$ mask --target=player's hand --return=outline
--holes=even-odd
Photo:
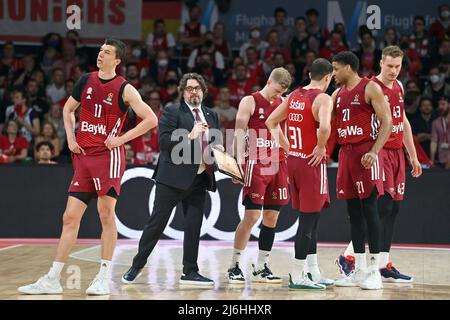
[[[106,139],[104,143],[106,147],[110,150],[111,150],[120,146],[123,144],[121,137],[113,137],[111,136]]]
[[[241,181],[234,178],[232,178],[232,183],[235,184],[243,184]]]
[[[411,173],[413,177],[417,178],[417,177],[421,176],[422,172],[422,167],[420,163],[417,158],[411,160],[412,169]]]
[[[195,139],[201,134],[199,133],[205,132],[208,127],[208,125],[207,124],[202,122],[203,123],[196,123],[193,128],[191,132],[189,134],[190,139],[194,140]]]
[[[80,154],[86,155],[85,151],[80,147],[76,141],[68,141],[68,146],[71,152],[75,154]]]
[[[308,165],[313,166],[318,166],[326,156],[326,149],[327,148],[323,147],[316,146],[313,150],[313,152],[309,155],[306,157],[308,158],[312,157],[310,161],[309,160]]]
[[[365,169],[370,169],[373,165],[375,162],[377,158],[377,154],[375,152],[369,151],[363,155],[361,159],[361,163]]]
[[[221,145],[218,144],[214,145],[214,148],[218,149],[223,152],[225,152],[225,148]]]

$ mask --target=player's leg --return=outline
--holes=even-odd
[[[63,292],[63,289],[60,284],[60,275],[69,254],[76,242],[81,219],[92,196],[90,193],[72,193],[68,198],[66,209],[63,216],[63,228],[58,245],[57,252],[52,266],[47,274],[42,277],[36,282],[32,284],[17,288],[19,292],[27,294],[58,294]]]
[[[347,199],[347,209],[350,221],[351,237],[352,242],[355,254],[355,269],[347,276],[335,282],[336,286],[359,286],[359,283],[365,278],[367,266],[365,251],[365,236],[363,212],[361,200],[359,198]]]
[[[87,290],[86,293],[92,295],[105,295],[110,294],[109,282],[112,259],[117,240],[117,229],[115,221],[115,208],[117,201],[117,194],[113,188],[111,188],[106,195],[99,196],[97,202],[97,207],[102,227],[101,240],[101,259],[98,273],[97,274]]]
[[[381,229],[381,224],[377,204],[378,191],[375,187],[369,197],[361,200],[364,216],[367,226],[368,234],[369,254],[368,273],[366,279],[360,284],[361,288],[374,290],[382,288],[382,284],[381,275],[379,271],[379,265]]]
[[[252,281],[255,282],[281,283],[281,278],[273,275],[273,274],[269,267],[269,260],[275,237],[275,229],[279,215],[280,205],[264,205],[262,226],[261,225],[258,243],[259,250],[257,264],[253,265]]]
[[[249,240],[251,233],[252,229],[260,217],[262,208],[262,205],[259,205],[252,202],[249,197],[245,197],[244,204],[246,209],[243,218],[238,225],[235,233],[234,244],[231,263],[230,267],[227,272],[228,279],[229,283],[245,283],[245,279],[242,271],[240,268],[240,260],[243,252]]]
[[[307,272],[304,272],[307,262],[308,253],[314,251],[314,248],[311,248],[311,243],[313,239],[313,232],[316,222],[319,217],[318,213],[306,213],[298,212],[300,213],[298,226],[294,244],[295,253],[295,257],[291,273],[289,275],[289,281],[288,288],[291,290],[324,290],[326,287],[315,282],[309,276]]]
[[[334,285],[334,280],[324,277],[319,267],[317,253],[317,249],[318,229],[320,218],[320,212],[314,213],[317,217],[315,219],[314,224],[311,231],[311,240],[309,244],[308,255],[307,253],[306,260],[305,269],[307,273],[311,280],[319,284],[324,285],[327,287],[330,287]]]

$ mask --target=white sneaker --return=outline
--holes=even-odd
[[[35,295],[46,294],[63,294],[63,289],[60,283],[60,278],[51,278],[47,275],[45,275],[36,282],[32,284],[24,286],[18,287],[18,291],[25,294]]]
[[[381,276],[379,270],[371,270],[367,275],[365,279],[360,283],[360,287],[363,289],[370,290],[378,290],[383,288],[383,286]]]
[[[281,278],[277,276],[274,276],[272,272],[269,268],[265,262],[264,265],[261,269],[257,270],[256,265],[252,264],[253,269],[252,276],[251,278],[252,282],[261,283],[271,283],[278,284],[282,282]]]
[[[86,294],[91,295],[110,295],[109,282],[107,278],[100,278],[97,275],[91,283],[89,287],[86,291]]]
[[[310,273],[307,273],[309,279],[314,282],[318,284],[322,285],[328,288],[334,286],[335,281],[334,280],[323,277],[322,273],[312,272],[308,272]]]
[[[335,286],[340,287],[358,287],[361,282],[366,278],[366,272],[363,272],[365,271],[359,269],[359,270],[354,271],[356,270],[351,271],[349,275],[337,280],[334,282]]]

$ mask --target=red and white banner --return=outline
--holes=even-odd
[[[55,32],[63,35],[69,30],[69,26],[76,22],[76,11],[67,12],[67,8],[76,4],[80,9],[80,30],[76,29],[86,43],[95,43],[108,37],[112,37],[124,40],[140,40],[141,34],[142,0],[0,0],[0,41],[10,40],[16,42],[35,43],[41,41],[43,36],[50,32]]]

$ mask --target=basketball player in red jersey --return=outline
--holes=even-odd
[[[317,234],[320,211],[330,204],[326,166],[326,144],[331,131],[331,117],[333,106],[331,97],[325,93],[331,81],[333,70],[331,63],[325,59],[319,58],[312,63],[310,73],[311,83],[294,91],[267,119],[266,124],[273,136],[288,153],[287,160],[292,207],[298,210],[300,216],[297,233],[295,239],[295,258],[292,272],[289,276],[289,282],[288,286],[290,290],[322,290],[333,285],[334,281],[323,277],[318,266],[317,257]],[[287,140],[282,132],[275,132],[281,122],[287,120]]]
[[[392,121],[388,104],[385,99],[381,87],[376,83],[366,78],[360,78],[357,73],[360,61],[350,50],[336,54],[332,59],[336,82],[342,86],[333,93],[338,137],[338,142],[341,146],[339,154],[339,161],[336,190],[338,199],[346,199],[351,228],[351,236],[355,251],[355,270],[348,276],[336,281],[336,286],[359,286],[364,289],[382,289],[381,276],[379,270],[380,235],[381,227],[377,207],[377,198],[384,193],[382,180],[383,164],[382,149],[389,136],[392,129]],[[367,223],[370,258],[368,272],[365,257],[365,240],[364,219]]]
[[[228,273],[228,283],[245,283],[245,278],[239,265],[241,255],[247,244],[253,227],[258,220],[263,209],[263,219],[259,237],[259,251],[257,264],[253,265],[252,282],[281,283],[281,278],[274,276],[268,265],[270,252],[273,245],[275,234],[275,228],[281,206],[289,202],[287,174],[287,167],[285,159],[285,152],[272,138],[265,124],[266,119],[282,101],[281,95],[289,88],[292,80],[288,71],[283,68],[275,68],[271,73],[265,86],[262,90],[245,97],[241,100],[236,118],[235,133],[235,152],[239,164],[245,164],[243,195],[243,204],[245,208],[244,218],[239,224],[236,230],[232,260]],[[243,141],[247,140],[247,149],[246,151]]]
[[[405,188],[405,161],[403,149],[403,144],[407,150],[412,168],[412,177],[419,177],[422,173],[422,169],[417,157],[410,124],[405,114],[403,98],[404,94],[402,83],[397,78],[402,66],[403,52],[398,46],[387,46],[383,51],[380,63],[381,71],[379,75],[372,78],[382,89],[385,97],[389,104],[392,115],[393,126],[391,134],[384,146],[383,158],[384,168],[383,182],[385,195],[378,200],[378,208],[382,224],[380,262],[380,271],[383,281],[399,283],[413,283],[413,278],[398,271],[389,260],[389,254],[393,235],[395,220],[399,212],[400,203],[403,199]],[[351,261],[355,261],[352,243],[350,243],[344,254],[337,258],[337,262],[340,271],[344,272],[353,268]]]
[[[98,198],[97,207],[102,225],[100,270],[86,291],[87,294],[98,295],[110,294],[108,278],[117,237],[117,231],[115,223],[115,205],[120,191],[121,179],[125,169],[124,144],[156,126],[157,118],[148,105],[143,102],[137,90],[114,72],[123,59],[126,47],[120,40],[109,39],[101,46],[97,61],[99,71],[83,75],[75,85],[73,94],[65,104],[63,112],[68,145],[72,153],[74,175],[69,188],[69,196],[63,218],[63,228],[55,259],[48,273],[32,284],[18,288],[19,292],[30,294],[60,294],[64,291],[60,284],[60,275],[66,260],[76,241],[81,219],[91,199]],[[143,120],[136,127],[121,135],[121,130],[129,106]],[[81,111],[77,134],[74,134],[75,124],[75,112],[81,105]]]

